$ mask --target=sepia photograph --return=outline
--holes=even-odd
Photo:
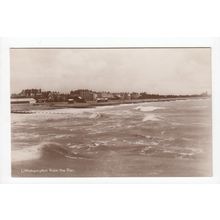
[[[220,174],[220,31],[219,25],[220,15],[217,0],[194,1],[156,0],[127,1],[123,0],[109,1],[94,0],[53,1],[9,1],[0,2],[0,198],[1,215],[3,220],[42,220],[46,219],[57,220],[89,220],[110,220],[115,219],[136,220],[219,220]]]
[[[10,73],[11,133],[11,177],[18,177],[212,177],[213,173],[212,144],[212,88],[211,47],[112,47],[66,48],[18,48],[10,48]]]

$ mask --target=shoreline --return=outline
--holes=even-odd
[[[150,102],[166,102],[183,100],[196,99],[207,99],[207,97],[188,97],[184,98],[165,98],[149,99],[129,100],[111,100],[107,102],[101,102],[91,101],[84,103],[76,103],[70,104],[66,102],[47,103],[27,104],[11,104],[11,113],[18,114],[31,114],[35,113],[34,110],[49,110],[54,109],[73,108],[93,108],[101,106],[107,106],[129,104],[134,104]]]

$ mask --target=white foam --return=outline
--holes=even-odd
[[[70,136],[65,134],[57,135],[56,133],[56,136],[55,134],[53,138],[57,139],[62,138],[66,138]]]
[[[94,113],[89,116],[90,119],[100,118],[101,117],[101,113],[97,112]]]
[[[16,150],[12,151],[11,158],[12,162],[15,162],[24,161],[38,159],[41,157],[41,153],[40,148],[42,148],[38,145],[36,146],[30,147],[18,150]]]
[[[137,107],[133,109],[138,110],[139,110],[143,112],[148,112],[153,111],[159,109],[164,109],[164,107],[160,107],[148,106],[137,106]]]
[[[42,110],[37,110],[34,112],[39,113],[57,114],[78,114],[88,112],[93,112],[94,110],[94,108],[64,108],[62,109],[58,109]]]
[[[158,117],[155,117],[157,116],[153,114],[149,114],[145,116],[142,121],[144,122],[147,121],[159,121],[162,120]]]
[[[193,156],[195,154],[192,152],[188,153],[182,152],[178,154],[181,156]]]
[[[150,144],[154,146],[156,146],[160,144],[156,142],[155,142],[151,142]]]
[[[102,110],[107,109],[112,109],[118,106],[119,105],[105,105],[107,106],[103,105],[105,106],[96,106],[95,109],[104,109]]]
[[[80,149],[84,147],[81,145],[72,145],[70,146],[69,144],[68,148],[73,149]]]

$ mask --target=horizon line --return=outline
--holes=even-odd
[[[39,88],[33,88],[29,89],[29,88],[27,89],[23,89],[18,93],[13,92],[10,94],[18,94],[22,92],[24,90],[29,90],[33,89],[40,90],[43,92],[57,92],[62,93],[64,94],[72,92],[70,91],[83,90],[87,90],[97,93],[103,92],[110,93],[140,93],[138,94],[143,93],[145,93],[151,95],[161,95],[165,96],[172,95],[180,96],[189,95],[200,95],[206,93],[207,95],[211,95],[212,93],[207,92],[209,91],[205,91],[198,93],[190,93],[186,94],[188,93],[180,94],[171,94],[155,93],[143,91],[139,92],[135,91],[129,92],[128,91],[124,92],[120,91],[120,92],[102,91],[104,90],[100,91],[96,91],[91,89],[79,89],[81,88],[69,90],[69,92],[62,92],[58,90],[46,90]]]

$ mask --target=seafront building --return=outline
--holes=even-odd
[[[130,95],[131,99],[138,99],[140,96],[140,94],[135,92],[132,92]]]
[[[77,102],[82,103],[94,101],[99,102],[105,102],[113,100],[125,100],[148,99],[168,98],[199,97],[206,97],[211,96],[206,92],[202,93],[198,95],[167,95],[151,94],[144,92],[139,93],[135,92],[130,93],[126,92],[121,92],[117,93],[113,92],[108,92],[104,91],[102,92],[98,92],[86,89],[79,89],[70,91],[70,93],[62,93],[54,91],[43,91],[40,89],[25,89],[20,92],[21,93],[11,95],[11,103],[13,104],[24,103],[28,103],[32,104],[36,103],[59,102],[65,102],[72,103]]]
[[[70,92],[70,96],[74,97],[72,98],[77,98],[75,97],[81,98],[86,101],[91,101],[95,100],[95,95],[93,91],[86,89],[77,89],[79,90],[72,91]]]
[[[108,92],[98,92],[97,94],[97,98],[104,98],[109,100],[114,99],[114,95],[112,93]]]

